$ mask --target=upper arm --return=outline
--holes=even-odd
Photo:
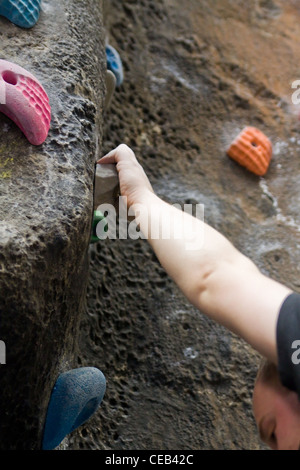
[[[205,288],[199,295],[199,308],[205,313],[244,339],[259,352],[277,364],[276,331],[277,321],[281,305],[285,299],[292,291],[279,283],[263,275],[253,263],[235,250],[231,257],[225,258],[216,263],[207,279]]]

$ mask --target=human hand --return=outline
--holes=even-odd
[[[153,193],[153,190],[148,178],[142,167],[138,162],[134,153],[127,145],[122,144],[100,159],[97,163],[102,164],[116,164],[116,168],[119,176],[120,188],[121,195],[127,199],[127,204],[128,208],[135,204],[141,203],[145,195],[150,192]]]

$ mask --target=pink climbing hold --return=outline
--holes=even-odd
[[[48,96],[40,83],[35,77],[20,66],[4,60],[0,60],[0,111],[13,121],[21,130],[32,145],[41,145],[46,139],[50,128],[51,116],[51,109]]]

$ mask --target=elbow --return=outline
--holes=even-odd
[[[193,266],[191,266],[189,279],[185,278],[184,280],[185,288],[183,289],[189,301],[195,306],[201,310],[202,299],[206,297],[208,292],[212,292],[212,288],[215,283],[216,275],[220,268],[220,263],[222,263],[218,257],[211,253],[204,252],[206,253],[202,253],[198,260],[195,261]]]
[[[212,313],[217,304],[221,303],[222,299],[234,296],[241,278],[247,273],[259,273],[258,269],[252,261],[232,247],[232,250],[225,255],[217,252],[209,257],[199,270],[197,278],[197,282],[192,293],[192,302],[197,308],[205,313]]]

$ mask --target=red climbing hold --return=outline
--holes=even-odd
[[[0,111],[16,123],[32,145],[41,145],[46,139],[49,131],[51,118],[51,109],[48,97],[42,86],[34,76],[21,67],[8,61],[0,60]]]

